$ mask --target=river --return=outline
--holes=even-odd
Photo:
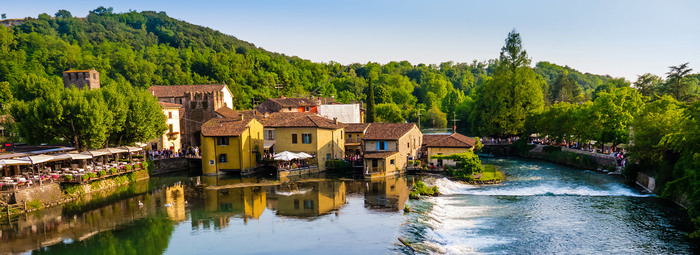
[[[451,181],[439,176],[407,176],[368,181],[332,178],[322,174],[294,179],[215,177],[155,177],[144,183],[133,184],[114,194],[84,202],[53,208],[29,215],[11,223],[0,223],[0,253],[65,254],[413,254],[412,248],[420,254],[691,254],[700,251],[699,245],[686,237],[690,225],[684,212],[674,204],[625,185],[619,177],[565,167],[545,162],[497,157],[486,162],[499,166],[507,175],[506,181],[500,185],[475,186]],[[418,179],[439,187],[443,195],[416,200],[408,200],[409,186]],[[411,248],[401,245],[399,238],[411,243]],[[409,214],[402,211],[406,205],[412,210]]]

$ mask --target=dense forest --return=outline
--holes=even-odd
[[[16,130],[25,141],[40,142],[47,134],[68,140],[77,135],[86,136],[86,141],[78,146],[93,147],[106,143],[115,144],[134,142],[163,131],[163,126],[152,122],[149,127],[141,127],[143,122],[128,113],[153,112],[153,102],[137,99],[148,86],[159,85],[225,83],[234,94],[234,109],[250,109],[267,98],[280,96],[331,97],[342,103],[365,101],[369,119],[380,122],[420,122],[423,128],[444,128],[452,126],[455,117],[458,131],[472,136],[507,137],[536,134],[562,141],[619,145],[634,141],[630,151],[631,164],[627,172],[644,171],[658,178],[658,192],[690,205],[690,214],[700,226],[700,202],[700,180],[700,130],[699,74],[694,74],[688,63],[670,66],[665,78],[646,73],[633,82],[611,76],[582,73],[570,67],[547,62],[532,63],[517,32],[509,33],[499,55],[490,60],[461,63],[447,62],[436,65],[417,64],[404,61],[382,64],[370,62],[363,64],[316,63],[300,58],[267,51],[228,35],[169,17],[163,12],[141,12],[113,13],[112,8],[99,7],[84,18],[73,17],[69,11],[60,10],[52,16],[45,14],[10,27],[0,26],[0,111],[9,112],[17,121]],[[62,89],[61,75],[64,70],[93,68],[99,71],[105,91],[99,93]],[[92,116],[88,124],[111,127],[93,134],[83,134],[81,129],[33,131],[45,119],[55,119],[54,124],[67,123],[77,112],[79,116]],[[137,127],[144,129],[135,134],[123,133]],[[105,115],[94,109],[113,109]],[[121,107],[127,112],[112,110]],[[93,110],[80,113],[85,107]]]

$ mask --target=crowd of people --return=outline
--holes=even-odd
[[[167,158],[188,157],[201,157],[200,151],[198,146],[193,147],[189,146],[185,150],[180,149],[176,151],[170,149],[154,150],[150,150],[146,152],[146,155],[149,159],[154,160]]]

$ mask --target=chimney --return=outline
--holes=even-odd
[[[338,124],[338,119],[339,118],[335,117],[333,119],[334,124]]]
[[[242,121],[245,120],[245,115],[243,114],[240,115]]]

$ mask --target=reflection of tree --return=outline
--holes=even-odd
[[[135,221],[133,225],[125,229],[103,232],[83,241],[68,244],[64,243],[60,243],[45,249],[35,250],[31,254],[42,254],[46,253],[57,254],[132,254],[136,255],[163,254],[167,248],[174,228],[172,221],[166,218],[154,217]]]

